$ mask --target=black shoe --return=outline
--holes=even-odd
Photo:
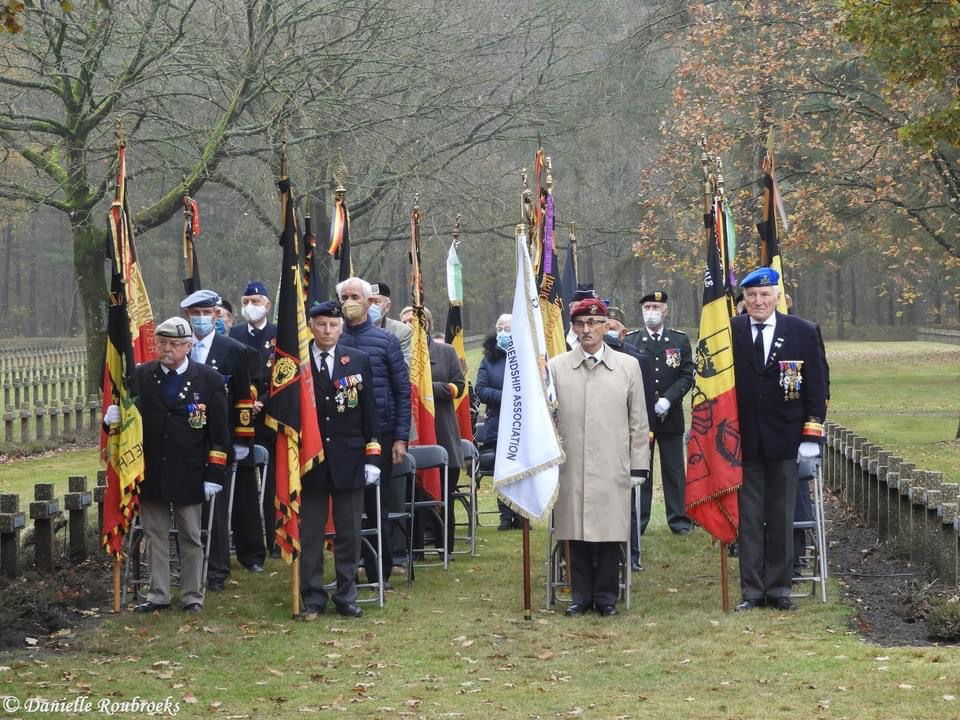
[[[357,618],[363,616],[363,609],[352,603],[336,604],[336,613],[342,616]]]
[[[733,543],[728,546],[728,557],[739,557],[739,547],[737,543]]]
[[[500,531],[508,531],[513,529],[514,525],[512,519],[501,519],[497,529]]]
[[[631,562],[631,571],[634,572],[639,572],[643,571],[643,566],[638,561],[635,561]]]
[[[195,602],[193,603],[189,603],[183,606],[182,609],[185,612],[194,613],[198,613],[202,611],[203,607],[200,603]]]
[[[735,612],[742,612],[762,607],[765,605],[765,601],[761,599],[745,599],[735,607]]]
[[[278,547],[277,549],[276,547],[272,549],[270,553],[270,557],[274,559],[280,559],[282,556],[282,554]]]
[[[260,573],[264,571],[263,565],[256,562],[246,567],[249,572],[256,573]]]
[[[225,590],[225,580],[207,580],[207,589],[214,592],[221,592]]]
[[[767,605],[779,611],[791,611],[796,610],[796,606],[789,597],[776,597],[768,599]]]
[[[162,604],[154,603],[149,600],[134,607],[133,612],[138,613],[150,613],[169,609],[170,605],[168,604]]]
[[[616,606],[612,604],[606,605],[601,605],[597,607],[597,611],[600,616],[607,617],[617,615],[618,613]]]
[[[572,617],[584,615],[589,609],[587,606],[576,603],[573,603],[568,606],[564,612],[565,616]]]
[[[299,617],[302,621],[309,622],[316,620],[323,613],[326,607],[317,605],[305,605],[302,609]]]
[[[686,527],[671,528],[672,532],[677,535],[687,535],[691,533],[692,528],[688,526],[684,526]]]
[[[524,520],[522,516],[516,516],[513,520],[513,529],[523,529],[523,520]]]

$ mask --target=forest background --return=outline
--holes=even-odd
[[[182,293],[182,196],[185,187],[201,206],[199,254],[203,282],[235,303],[248,279],[263,279],[275,293],[279,273],[277,167],[284,140],[300,211],[311,213],[323,245],[337,167],[344,166],[356,273],[391,285],[396,306],[406,304],[410,210],[416,195],[424,212],[424,268],[427,305],[445,307],[444,262],[456,215],[461,214],[466,333],[484,333],[507,306],[513,275],[513,228],[520,218],[520,173],[530,168],[539,140],[552,160],[560,253],[576,221],[581,281],[592,282],[637,321],[638,297],[655,286],[670,292],[674,326],[696,327],[704,256],[699,136],[721,158],[739,239],[736,267],[745,272],[757,262],[761,159],[772,136],[789,227],[782,229],[787,285],[799,313],[820,322],[829,338],[912,339],[915,325],[960,325],[960,175],[957,89],[960,5],[948,2],[799,1],[561,0],[330,0],[304,3],[297,0],[37,0],[0,4],[8,32],[0,33],[0,335],[87,337],[92,373],[99,360],[107,296],[104,275],[105,220],[115,181],[115,124],[121,120],[128,143],[128,189],[148,291],[158,318],[175,313]],[[335,267],[319,278],[330,289]]]

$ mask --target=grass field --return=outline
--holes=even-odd
[[[880,648],[863,642],[848,626],[851,609],[834,602],[801,601],[799,612],[782,615],[763,611],[725,615],[719,609],[718,550],[701,530],[683,539],[668,532],[657,492],[654,516],[643,544],[644,572],[635,576],[632,608],[616,617],[570,619],[544,608],[545,531],[538,527],[532,534],[534,618],[525,622],[521,612],[520,533],[495,531],[496,515],[483,515],[478,558],[459,555],[448,571],[422,568],[412,590],[399,581],[383,610],[368,605],[363,619],[348,622],[330,614],[309,625],[289,619],[289,570],[275,559],[260,577],[236,570],[226,593],[211,596],[200,619],[174,611],[147,618],[126,614],[60,639],[64,651],[21,651],[0,656],[0,695],[68,700],[82,695],[94,702],[94,718],[98,700],[142,700],[179,702],[177,717],[264,718],[692,718],[960,718],[960,647]],[[960,348],[920,343],[874,346],[829,344],[833,379],[832,417],[899,451],[917,465],[958,476],[957,454],[948,452],[958,415]],[[94,451],[85,451],[0,466],[0,487],[25,491],[34,481],[81,472],[93,477],[97,465]],[[488,484],[483,486],[482,509],[495,506]],[[730,568],[731,589],[736,598],[736,562]]]

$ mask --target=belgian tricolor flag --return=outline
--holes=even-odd
[[[689,441],[685,501],[687,513],[694,521],[723,543],[732,544],[737,538],[739,522],[737,490],[742,485],[742,470],[738,413],[734,371],[731,328],[732,306],[729,281],[726,235],[727,226],[723,199],[717,196],[705,221],[708,233],[706,272],[704,276],[703,303],[696,357],[696,374]]]
[[[301,478],[315,463],[323,460],[323,446],[318,425],[309,352],[310,333],[307,327],[304,305],[305,297],[302,278],[303,260],[291,196],[291,187],[284,156],[281,166],[281,177],[279,181],[282,231],[280,237],[283,254],[277,316],[277,335],[269,394],[265,410],[265,424],[277,432],[274,460],[276,492],[276,542],[285,561],[291,563],[300,553],[299,520]]]

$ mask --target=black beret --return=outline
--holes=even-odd
[[[312,318],[317,316],[334,317],[341,317],[341,311],[340,304],[335,301],[316,302],[308,311],[309,318]]]
[[[666,292],[658,290],[645,295],[640,299],[640,303],[652,302],[667,303],[668,301],[668,296]]]

